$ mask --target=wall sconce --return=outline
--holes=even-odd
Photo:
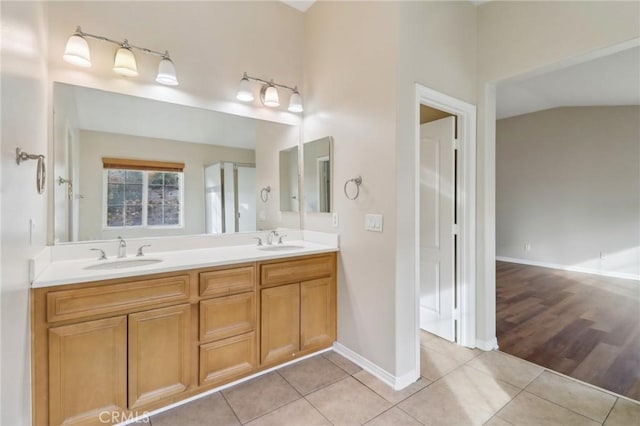
[[[171,86],[178,86],[178,81],[176,75],[175,67],[169,56],[168,51],[162,52],[155,51],[147,48],[130,45],[126,38],[122,43],[105,37],[87,33],[82,31],[78,25],[75,33],[68,39],[63,58],[65,61],[74,65],[84,67],[90,67],[91,65],[89,45],[86,39],[89,38],[111,43],[119,46],[115,54],[113,71],[121,75],[129,77],[134,77],[138,75],[137,66],[133,50],[136,50],[162,58],[159,64],[156,80],[158,83]]]
[[[261,83],[260,98],[262,104],[268,107],[278,107],[280,104],[277,88],[278,87],[290,90],[292,94],[289,101],[288,111],[293,112],[303,112],[302,98],[296,85],[294,88],[288,86],[276,83],[272,80],[268,81],[262,79],[249,76],[245,72],[240,82],[236,96],[238,100],[251,103],[254,99],[251,80],[257,81]]]

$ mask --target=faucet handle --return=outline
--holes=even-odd
[[[147,245],[143,245],[138,248],[137,251],[136,257],[144,256],[143,249],[146,247],[150,247],[153,245],[149,244],[145,244]]]
[[[283,244],[283,238],[287,236],[287,234],[280,234],[279,237],[278,244]]]
[[[89,250],[95,251],[99,251],[100,253],[99,259],[97,260],[106,260],[107,258],[105,253],[104,250],[97,248],[92,248]]]
[[[257,239],[258,241],[257,246],[263,246],[262,240],[261,237],[253,237],[253,239]]]

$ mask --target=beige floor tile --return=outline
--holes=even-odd
[[[250,422],[246,425],[255,426],[329,426],[332,424],[325,418],[307,401],[303,398],[295,401],[277,409]]]
[[[483,353],[480,349],[471,349],[446,340],[436,336],[430,335],[434,337],[423,339],[421,337],[421,346],[429,351],[435,351],[442,355],[453,359],[460,363],[465,363]]]
[[[224,390],[223,394],[241,422],[244,423],[274,410],[301,397],[299,393],[276,372],[273,372],[249,381]]]
[[[279,373],[299,392],[303,395],[305,395],[348,376],[346,372],[324,357],[319,355],[304,360],[278,370]]]
[[[619,398],[618,398],[611,412],[604,423],[605,426],[627,426],[640,424],[640,404]]]
[[[391,407],[391,404],[379,396],[374,392],[353,378],[348,377],[331,385],[321,389],[307,396],[307,400],[335,425],[345,426],[349,425],[360,425],[370,420]]]
[[[616,401],[616,397],[607,393],[592,388],[550,372],[545,371],[532,382],[526,387],[526,391],[583,415],[601,423],[605,420],[608,414]]]
[[[579,414],[545,400],[525,391],[523,391],[503,409],[497,415],[515,426],[530,426],[551,425],[574,426],[595,426],[600,424]]]
[[[544,371],[543,368],[497,351],[489,351],[483,353],[467,364],[498,379],[509,383],[522,389]]]
[[[385,383],[366,371],[362,370],[352,376],[358,380],[388,401],[395,404],[405,399],[426,386],[431,383],[429,380],[422,377],[417,381],[413,383],[409,386],[399,391],[396,391]]]
[[[173,426],[177,425],[186,426],[224,426],[241,425],[232,410],[220,393],[218,392],[159,414],[152,417],[151,421],[154,426]]]
[[[396,407],[394,407],[389,410],[381,414],[366,424],[368,426],[421,426],[422,424],[417,421],[401,410]]]
[[[485,426],[513,426],[512,424],[503,419],[502,419],[496,415],[497,416],[492,417],[488,422],[483,425]]]
[[[328,359],[346,372],[351,375],[356,373],[362,370],[362,368],[356,364],[334,351],[324,352],[323,356]]]
[[[420,344],[423,345],[430,340],[435,339],[438,337],[421,329],[420,332]]]
[[[426,425],[481,425],[487,421],[519,392],[518,388],[507,383],[497,380],[491,376],[466,366],[463,366],[413,395],[397,406]]]
[[[420,367],[421,376],[426,378],[429,380],[434,381],[452,371],[461,365],[462,363],[444,355],[434,351],[425,349],[425,348],[421,346],[420,353],[421,360]]]

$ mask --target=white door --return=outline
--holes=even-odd
[[[455,296],[454,226],[455,184],[454,144],[455,132],[455,117],[449,117],[421,125],[420,130],[420,229],[420,266],[419,270],[420,280],[420,328],[451,341],[455,341],[455,323],[454,318]]]

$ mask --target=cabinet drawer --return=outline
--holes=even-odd
[[[252,331],[255,329],[256,319],[256,305],[254,292],[240,294],[205,300],[200,302],[200,327],[200,341],[216,340]]]
[[[83,317],[127,310],[167,302],[173,302],[186,301],[189,297],[189,275],[180,275],[171,277],[84,288],[49,292],[47,296],[47,321],[50,322],[81,318]]]
[[[252,265],[247,267],[224,269],[201,273],[199,280],[200,296],[222,296],[250,291],[254,289],[255,283],[255,270]]]
[[[200,346],[199,379],[200,386],[225,382],[249,373],[256,367],[256,336],[254,331],[246,334],[203,345]]]
[[[269,286],[297,282],[325,277],[333,275],[335,264],[333,255],[316,257],[273,263],[261,264],[261,286]]]

